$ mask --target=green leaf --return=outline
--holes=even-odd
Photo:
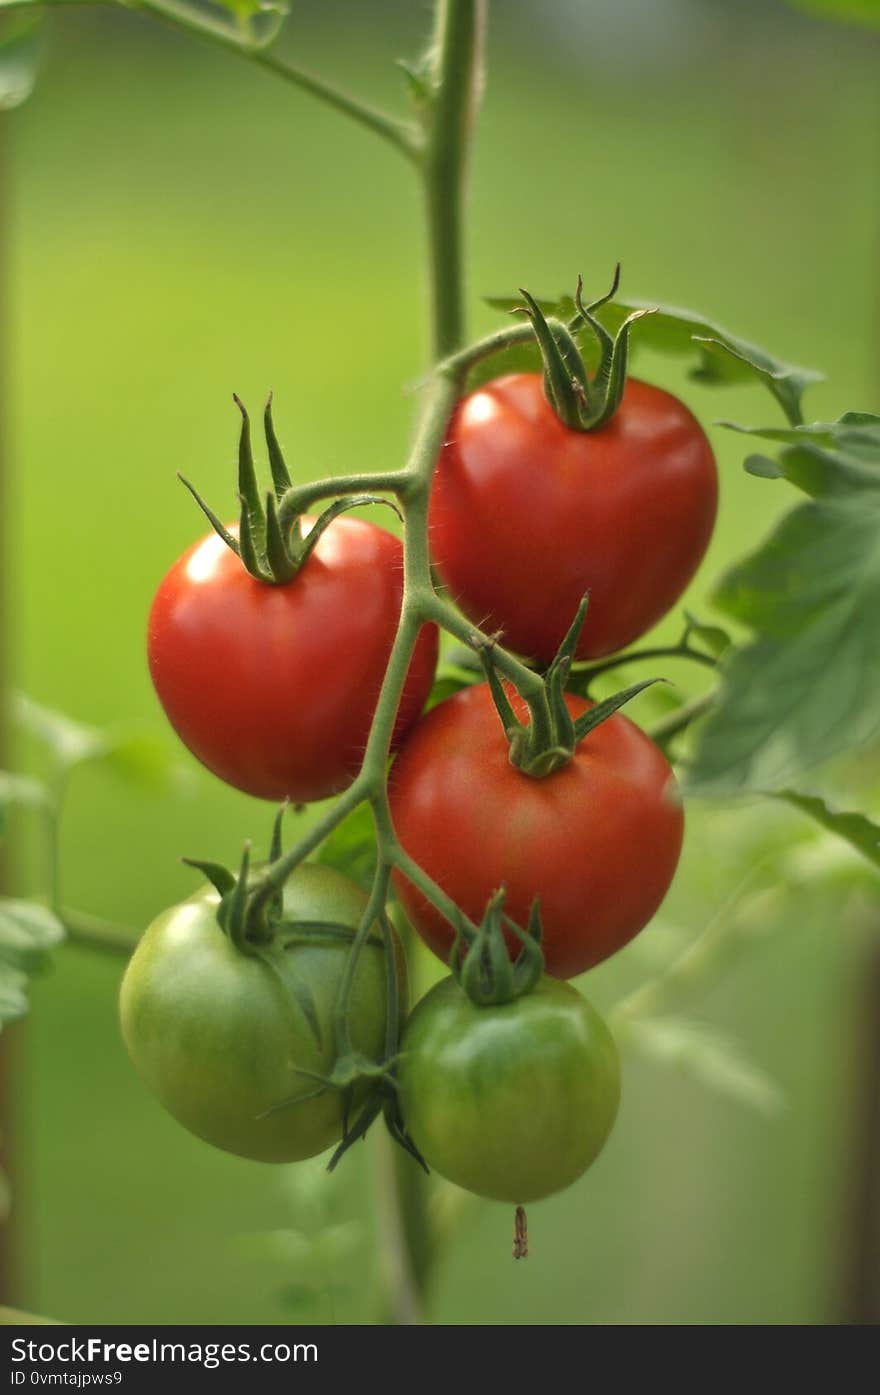
[[[732,643],[730,635],[722,627],[703,623],[685,611],[686,627],[683,642],[688,643],[695,638],[703,648],[714,658],[719,658],[730,648]]]
[[[376,864],[376,846],[372,814],[367,804],[361,804],[354,809],[322,843],[315,860],[331,866],[344,873],[366,889],[371,887]]]
[[[847,842],[880,870],[880,826],[861,813],[837,811],[831,809],[822,797],[802,794],[792,790],[778,791],[776,797],[790,804],[812,818],[827,830]]]
[[[858,489],[876,487],[880,465],[880,418],[866,413],[847,413],[836,422],[811,424],[788,428],[746,428],[726,421],[719,424],[739,433],[771,440],[787,446],[776,461],[762,455],[746,457],[745,467],[750,474],[772,479],[783,478],[812,497],[830,494],[845,494]]]
[[[783,1107],[784,1099],[779,1086],[762,1070],[747,1059],[739,1045],[712,1026],[682,1017],[638,1018],[627,1020],[622,1034],[624,1042],[649,1059],[674,1068],[716,1091],[767,1116],[777,1115]]]
[[[43,15],[28,13],[0,14],[0,111],[13,109],[25,101],[30,95],[34,87],[42,51],[43,29]]]
[[[645,301],[614,298],[597,312],[597,316],[612,335],[618,331],[626,318],[635,311],[649,309],[655,312],[640,321],[633,334],[633,348],[644,347],[665,355],[692,357],[694,361],[690,371],[694,379],[712,385],[723,385],[754,381],[762,382],[779,402],[790,421],[800,420],[800,400],[805,387],[822,379],[823,375],[813,370],[786,363],[763,349],[710,322],[697,313],[685,309],[661,306]],[[543,313],[570,321],[575,313],[573,297],[563,297],[556,301],[538,300]],[[580,330],[582,350],[589,366],[595,366],[595,352],[590,335]],[[512,311],[522,302],[515,298],[491,298],[488,303],[498,310]],[[494,376],[503,361],[503,371],[513,371],[508,366],[516,355],[510,350],[510,360],[506,354],[487,361],[495,367],[487,376]],[[540,363],[540,356],[532,346],[527,346],[533,365]]]
[[[721,698],[701,727],[693,765],[687,781],[692,792],[729,794],[748,790],[770,792],[798,785],[806,771],[825,760],[874,740],[880,732],[880,441],[873,445],[875,427],[864,428],[855,452],[824,448],[812,441],[782,450],[781,471],[815,496],[789,513],[759,548],[725,575],[714,597],[718,608],[753,631],[753,639],[724,662]]]
[[[35,902],[2,898],[0,902],[0,1026],[23,1016],[27,1010],[26,988],[28,976],[41,970],[47,963],[48,951],[64,938],[64,929],[57,917],[47,908]]]

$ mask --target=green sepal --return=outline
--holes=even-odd
[[[548,401],[556,414],[565,425],[575,430],[583,429],[582,423],[585,415],[589,416],[590,396],[586,371],[579,351],[566,325],[556,318],[547,320],[534,298],[522,287],[520,291],[526,302],[525,309],[531,320],[544,362],[544,390]]]
[[[199,507],[205,515],[214,530],[222,540],[239,558],[241,553],[238,541],[226,528],[219,518],[201,496],[196,489],[182,474],[178,473],[178,478],[190,493]]]
[[[215,862],[184,857],[180,860],[185,864],[201,872],[215,888],[222,899],[232,891],[236,884],[236,879],[233,873],[223,865]]]
[[[531,778],[544,778],[565,766],[572,758],[577,747],[587,734],[646,688],[664,679],[651,678],[624,689],[596,705],[576,719],[572,718],[566,699],[566,686],[589,605],[589,593],[585,593],[580,603],[573,621],[543,678],[541,692],[522,695],[530,710],[530,721],[524,724],[516,715],[496,665],[493,641],[475,641],[475,649],[485,671],[489,688],[509,743],[509,759],[516,768]]]
[[[266,496],[266,556],[271,579],[277,585],[293,579],[298,569],[298,565],[291,555],[280,524],[276,497],[269,491]]]
[[[257,580],[268,585],[283,585],[291,582],[308,559],[329,524],[345,510],[380,503],[392,508],[399,519],[400,512],[392,501],[376,495],[359,495],[337,500],[321,513],[309,533],[304,536],[301,515],[292,511],[296,495],[291,496],[292,482],[274,429],[271,394],[264,410],[264,425],[273,490],[261,495],[252,449],[249,415],[240,398],[232,394],[241,415],[238,461],[239,535],[235,537],[185,478],[179,477],[224,543],[239,557],[248,572]]]
[[[283,820],[289,806],[289,800],[284,800],[277,811],[273,822],[269,853],[269,863],[274,863],[281,857],[283,850],[282,834]]]
[[[238,876],[229,892],[223,897],[217,915],[218,923],[238,950],[243,953],[253,953],[253,947],[248,941],[247,928],[248,877],[250,860],[250,843],[245,843],[243,850]]]
[[[628,314],[613,337],[595,316],[594,312],[610,301],[617,292],[620,278],[620,263],[617,263],[611,288],[605,295],[585,306],[582,299],[582,280],[579,276],[575,297],[576,308],[581,318],[594,334],[599,346],[599,362],[591,387],[592,410],[580,428],[584,430],[598,429],[609,421],[619,406],[625,386],[630,328],[636,321],[654,312],[650,309],[638,309]]]
[[[572,430],[587,432],[599,429],[612,418],[621,401],[626,379],[630,330],[635,321],[655,312],[650,308],[637,308],[627,315],[612,334],[594,313],[613,299],[619,287],[620,263],[615,268],[611,287],[604,295],[587,304],[582,301],[582,277],[578,281],[574,299],[576,314],[570,324],[546,313],[537,300],[521,287],[526,305],[514,307],[529,314],[544,364],[544,386],[547,399],[559,419]],[[591,380],[573,334],[583,326],[590,328],[598,347],[598,365]]]
[[[237,394],[233,394],[233,399],[241,414],[242,422],[239,439],[238,458],[238,493],[242,507],[242,532],[245,525],[245,513],[254,551],[258,554],[263,551],[265,544],[265,526],[260,489],[252,452],[249,417],[246,408]],[[242,555],[244,560],[244,543],[242,535]]]
[[[275,432],[272,414],[272,406],[273,396],[270,392],[264,411],[264,430],[270,467],[276,497],[279,501],[286,491],[292,487],[292,480],[282,451]]]
[[[270,840],[269,859],[270,865],[275,864],[281,857],[283,853],[282,831],[284,818],[290,803],[285,799],[279,808],[273,821],[272,832]],[[267,919],[276,923],[280,922],[283,916],[283,884],[279,884],[265,902]]]
[[[301,567],[310,555],[322,535],[333,521],[343,513],[355,508],[376,504],[384,504],[393,510],[397,517],[401,518],[400,511],[393,502],[380,496],[366,494],[349,496],[336,500],[318,516],[312,528],[302,541],[296,559],[297,570]]]
[[[251,510],[246,498],[240,496],[239,555],[247,571],[258,580],[270,585],[275,580],[268,565],[263,564],[252,529],[251,520]],[[265,525],[259,531],[265,536]]]
[[[284,948],[271,943],[256,946],[254,951],[256,955],[276,977],[283,990],[299,1007],[319,1049],[323,1048],[323,1037],[315,1000],[308,983],[295,974],[285,974],[277,957],[285,952]]]
[[[285,949],[304,944],[313,944],[323,942],[352,944],[357,932],[350,926],[334,922],[297,920],[295,931],[284,936],[282,943]],[[383,943],[382,939],[374,935],[368,935],[364,943],[376,947],[382,947]]]
[[[527,929],[523,930],[502,911],[507,890],[501,886],[490,899],[476,934],[470,936],[466,948],[462,949],[460,935],[456,936],[456,950],[450,958],[450,968],[463,991],[476,1006],[499,1005],[513,1001],[534,988],[544,972],[544,956],[541,948],[542,928],[538,899],[532,903]],[[505,930],[514,934],[521,944],[520,952],[511,960],[505,937]]]
[[[589,733],[645,689],[659,682],[668,681],[661,678],[652,678],[640,682],[622,690],[594,706],[574,721],[575,745],[579,744]]]

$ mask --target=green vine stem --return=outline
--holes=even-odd
[[[599,676],[636,662],[659,659],[686,659],[712,669],[717,668],[717,661],[715,657],[684,642],[677,645],[651,647],[625,652],[615,656],[588,664],[575,664],[572,669],[570,686],[575,691],[583,691]]]

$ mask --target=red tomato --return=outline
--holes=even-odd
[[[473,620],[489,630],[500,629],[509,648],[542,661],[552,660],[585,591],[590,590],[590,606],[576,656],[596,657],[616,652],[643,634],[670,609],[694,574],[711,537],[717,506],[717,474],[710,444],[696,420],[679,399],[651,385],[629,378],[618,410],[606,426],[588,433],[565,427],[547,403],[540,374],[515,374],[496,379],[463,399],[456,409],[435,473],[429,519],[432,555],[454,599]]]
[[[153,601],[148,628],[148,657],[153,682],[168,717],[183,742],[213,772],[228,783],[260,798],[301,802],[326,798],[348,786],[359,767],[400,614],[403,577],[401,542],[384,530],[363,520],[338,517],[326,530],[297,576],[285,585],[268,585],[250,576],[234,553],[213,532],[189,549],[166,574]],[[397,744],[423,707],[432,683],[439,643],[435,626],[425,626],[419,636],[401,701],[393,738]]]
[[[475,922],[480,920],[490,894],[506,885],[505,911],[523,928],[534,897],[540,898],[547,972],[567,979],[597,964],[623,946],[650,920],[664,897],[676,869],[683,835],[683,815],[672,770],[660,751],[638,727],[618,713],[588,733],[567,765],[539,780],[525,775],[509,763],[507,740],[487,685],[481,683],[442,702],[417,723],[392,767],[389,790],[394,825],[402,847]],[[449,924],[401,874],[395,872],[395,885],[407,916],[430,948],[446,961],[454,938]],[[567,694],[568,709],[575,718],[592,704]],[[527,709],[518,695],[511,695],[519,719],[527,720]]]

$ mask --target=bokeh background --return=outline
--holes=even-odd
[[[408,441],[426,342],[418,202],[406,167],[369,136],[245,63],[127,13],[61,14],[33,100],[2,121],[11,167],[6,199],[11,295],[2,309],[11,350],[10,509],[13,679],[35,698],[88,722],[139,729],[174,747],[146,675],[143,626],[161,573],[202,527],[174,475],[182,470],[214,501],[231,498],[236,426],[232,389],[255,405],[273,388],[280,431],[297,477],[398,463]],[[621,259],[625,293],[696,308],[745,337],[829,375],[809,396],[810,417],[878,406],[878,49],[867,31],[835,27],[765,0],[508,0],[493,7],[488,89],[472,178],[470,255],[473,328],[493,326],[481,294],[569,289],[578,270],[598,289]],[[688,1065],[627,1058],[622,1119],[602,1159],[570,1192],[531,1208],[532,1258],[509,1262],[509,1210],[438,1187],[434,1211],[444,1234],[431,1312],[442,1323],[830,1323],[845,1319],[853,1257],[869,969],[878,917],[867,872],[790,812],[692,806],[685,859],[660,923],[583,985],[600,1007],[614,1004],[724,907],[746,927],[725,976],[685,1012],[736,1039],[780,1095]],[[273,1169],[220,1155],[178,1129],[138,1083],[122,1050],[115,1019],[120,962],[69,946],[34,992],[32,1018],[16,1030],[20,1305],[73,1323],[375,1321],[382,1244],[374,1181],[382,1145],[359,1148],[329,1183],[318,1166]],[[181,752],[188,779],[180,789],[145,794],[99,769],[77,775],[63,841],[65,900],[137,928],[193,887],[180,853],[235,859],[243,838],[268,836],[269,808],[223,789]],[[396,57],[416,53],[429,14],[424,4],[302,0],[281,43],[297,60],[390,105],[403,102]],[[745,477],[737,438],[715,430],[724,493],[719,531],[688,604],[701,613],[718,572],[757,541],[792,498],[784,486]],[[712,393],[685,380],[677,363],[644,359],[640,371],[683,395],[703,420],[774,421],[773,403],[754,389]],[[41,884],[37,829],[19,838],[11,876],[23,893]],[[835,777],[864,807],[880,780],[868,761]]]

